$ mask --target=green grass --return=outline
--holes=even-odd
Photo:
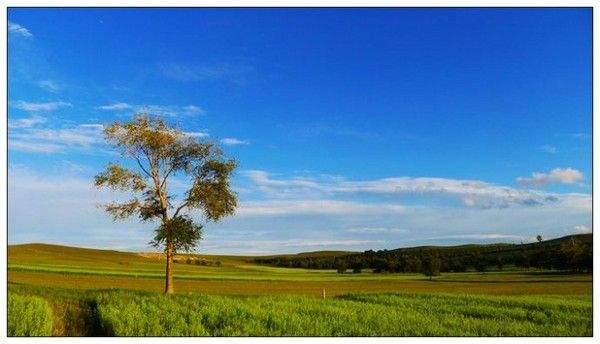
[[[55,317],[54,335],[172,336],[592,336],[592,304],[590,296],[545,295],[541,296],[479,296],[455,294],[424,294],[402,293],[347,294],[325,299],[295,296],[222,296],[193,293],[173,295],[119,290],[78,290],[10,285],[9,296],[23,299],[48,300],[48,304],[65,309],[72,307],[86,310]],[[18,313],[9,312],[9,323],[13,322]]]
[[[311,298],[287,296],[269,297],[228,297],[192,294],[171,296],[124,292],[102,293],[98,298],[98,309],[101,322],[116,336],[168,336],[172,335],[213,336],[590,336],[592,327],[590,298],[491,297],[487,296],[399,294],[345,295],[330,299],[322,300]]]
[[[27,296],[12,294],[8,294],[8,336],[49,336],[52,334],[53,322],[53,317],[51,307],[46,301],[41,298],[33,296]]]

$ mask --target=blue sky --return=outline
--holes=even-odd
[[[8,19],[9,243],[41,242],[147,251],[153,225],[130,222],[114,223],[96,205],[119,196],[91,189],[92,177],[117,156],[102,141],[101,127],[145,108],[201,139],[217,140],[240,165],[233,182],[241,203],[237,215],[217,224],[208,224],[199,252],[222,253],[250,253],[295,252],[328,249],[360,250],[431,244],[529,241],[539,233],[548,238],[591,231],[592,12],[588,9],[10,9]]]

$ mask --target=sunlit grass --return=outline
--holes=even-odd
[[[49,336],[52,334],[53,318],[51,307],[44,299],[38,297],[14,294],[8,294],[8,336]]]
[[[267,297],[227,297],[203,295],[178,295],[174,297],[126,292],[104,293],[99,296],[98,308],[101,319],[116,335],[131,336],[160,335],[263,336],[583,336],[591,334],[591,302],[579,298],[493,297],[450,295],[395,294],[347,295],[325,300],[289,296]]]

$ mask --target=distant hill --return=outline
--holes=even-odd
[[[464,271],[468,269],[473,269],[484,271],[491,268],[500,269],[508,265],[525,268],[532,267],[566,270],[591,270],[592,262],[593,238],[592,234],[578,234],[535,243],[519,244],[498,243],[494,244],[474,244],[450,246],[424,246],[375,251],[371,250],[360,253],[349,253],[341,251],[331,251],[326,255],[315,254],[278,256],[256,258],[255,263],[289,267],[321,269],[348,268],[358,271],[364,268],[372,269],[378,272],[420,272],[433,258],[441,261],[440,271]]]
[[[69,260],[89,260],[106,259],[112,261],[116,261],[124,259],[144,259],[149,258],[155,260],[164,256],[163,254],[155,252],[131,252],[103,249],[67,246],[54,244],[33,243],[8,245],[9,256],[21,259],[44,262],[62,256]],[[230,258],[236,260],[244,260],[257,258],[288,257],[325,257],[345,255],[360,253],[355,251],[312,251],[292,254],[282,254],[259,256],[235,255],[217,255],[197,254],[193,253],[187,254],[179,254],[182,256],[193,256],[201,258]]]
[[[360,252],[344,251],[320,251],[264,256],[202,255],[195,254],[182,255],[184,260],[186,256],[209,261],[219,261],[224,264],[246,262],[277,266],[322,269],[334,269],[343,265],[350,269],[372,269],[378,272],[419,272],[432,256],[441,259],[441,271],[464,271],[468,269],[496,269],[501,266],[533,267],[569,270],[591,270],[592,264],[593,238],[592,234],[579,234],[535,243],[517,244],[500,243],[494,244],[474,244],[450,246],[424,246]],[[33,263],[43,264],[50,262],[54,264],[94,263],[106,266],[149,262],[165,258],[159,253],[141,253],[73,247],[58,245],[34,243],[32,244],[8,245],[8,262]],[[568,247],[572,242],[576,243],[574,247]]]
[[[81,264],[86,265],[90,263],[94,263],[105,267],[116,266],[122,267],[124,265],[151,263],[165,259],[163,254],[157,253],[127,252],[112,250],[75,247],[51,244],[31,243],[33,244],[26,244],[8,245],[8,259],[9,263],[30,264],[47,264],[50,262],[54,264],[76,265]],[[189,254],[182,254],[176,256],[177,261],[191,257],[204,260],[209,262],[217,260],[225,264],[228,263],[236,264],[254,258],[247,256],[211,255]]]

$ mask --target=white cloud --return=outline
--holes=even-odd
[[[75,145],[88,146],[99,141],[99,134],[96,128],[84,127],[79,126],[74,128],[54,129],[46,128],[32,129],[22,133],[16,133],[11,136],[14,138],[24,140],[32,140],[30,141],[39,140],[60,143],[66,145]]]
[[[246,140],[242,140],[235,138],[224,138],[220,140],[221,143],[225,145],[248,145],[250,141]]]
[[[36,85],[45,90],[52,93],[57,93],[61,88],[55,81],[51,80],[41,80],[36,82]]]
[[[272,216],[296,214],[350,214],[362,212],[368,212],[372,214],[379,214],[400,213],[404,211],[405,207],[395,204],[372,204],[357,202],[329,200],[268,200],[264,201],[252,201],[240,202],[239,208],[235,213],[241,216]]]
[[[111,111],[121,111],[130,110],[137,113],[147,113],[159,116],[176,117],[180,115],[187,116],[204,114],[204,111],[201,107],[194,105],[179,106],[175,105],[146,105],[132,104],[121,102],[113,103],[96,107],[97,109]]]
[[[459,198],[465,205],[482,208],[503,208],[513,205],[537,205],[557,201],[556,196],[532,190],[521,190],[505,186],[501,186],[477,180],[458,180],[454,179],[421,177],[417,178],[405,177],[395,177],[370,181],[348,182],[342,182],[332,188],[335,192],[354,193],[393,194],[429,195],[449,196]]]
[[[10,150],[25,152],[34,153],[54,153],[59,152],[63,150],[64,146],[59,144],[38,142],[32,142],[17,140],[13,140],[9,139],[8,146]]]
[[[182,115],[186,116],[203,114],[204,112],[200,107],[192,105],[184,106],[175,106],[149,105],[144,106],[139,106],[138,112],[146,112],[155,115],[162,116],[177,117],[178,115]]]
[[[583,225],[577,225],[573,227],[574,232],[579,234],[583,234],[592,233],[592,229],[590,227]]]
[[[9,166],[8,170],[9,180],[9,188],[15,190],[19,190],[27,194],[31,192],[62,192],[66,193],[81,192],[89,192],[93,191],[93,180],[79,177],[68,176],[62,176],[39,173],[19,164],[18,166]]]
[[[218,252],[242,252],[255,255],[274,253],[273,249],[279,250],[279,252],[295,253],[318,250],[348,250],[357,251],[384,243],[384,240],[339,239],[335,240],[327,239],[300,239],[268,240],[255,240],[250,239],[246,240],[234,240],[220,241],[213,243],[209,243],[202,245],[203,251]]]
[[[16,23],[10,22],[9,20],[8,25],[8,32],[17,35],[28,38],[33,37],[33,36],[30,31],[26,28]]]
[[[184,136],[185,135],[192,137],[201,138],[210,136],[209,135],[209,133],[205,132],[184,132]]]
[[[46,118],[43,117],[38,115],[32,115],[31,117],[18,119],[9,119],[8,127],[17,129],[22,128],[29,128],[46,122]]]
[[[544,145],[540,147],[540,150],[543,152],[552,154],[556,154],[558,153],[558,149],[556,147],[548,145]]]
[[[60,128],[20,127],[14,130],[9,133],[9,149],[17,151],[28,152],[52,153],[63,152],[72,149],[88,149],[103,142],[102,124],[83,124],[74,127]]]
[[[533,241],[534,237],[509,234],[486,233],[482,234],[479,233],[475,234],[463,234],[447,235],[428,238],[432,240],[454,239],[477,240],[503,240],[518,241],[520,240],[526,242]]]
[[[199,113],[197,114],[205,112],[199,107],[194,105],[187,105],[189,106],[184,106],[183,109],[186,113],[193,114],[197,113]]]
[[[97,107],[98,109],[105,110],[128,110],[133,108],[133,105],[125,103],[119,102],[118,103],[114,103]]]
[[[18,101],[11,105],[15,108],[30,112],[47,111],[51,111],[59,108],[66,107],[70,107],[73,105],[69,103],[61,101],[53,102],[48,102],[38,103],[22,101]]]
[[[301,190],[313,192],[323,189],[323,185],[311,179],[298,177],[289,179],[277,179],[271,178],[267,172],[259,170],[246,170],[241,172],[241,175],[248,177],[250,180],[261,192],[269,194],[273,196],[279,196],[292,197],[300,193]]]
[[[250,170],[242,172],[254,185],[259,191],[273,196],[292,197],[296,194],[305,197],[307,193],[320,196],[327,195],[344,195],[369,194],[383,196],[401,195],[410,196],[444,197],[457,199],[467,206],[486,209],[493,208],[504,208],[514,205],[539,205],[558,201],[558,195],[532,190],[517,189],[474,180],[460,180],[454,179],[421,177],[417,178],[407,177],[396,177],[365,181],[348,181],[337,179],[317,180],[297,177],[284,179],[271,178],[267,172],[258,170]]]
[[[553,183],[570,184],[574,184],[580,182],[584,179],[583,173],[575,169],[571,168],[562,169],[560,168],[556,168],[548,173],[544,173],[534,172],[530,178],[524,177],[518,177],[517,180],[518,183],[523,185],[537,187],[543,187],[548,184]]]
[[[82,128],[86,128],[98,130],[102,130],[104,129],[104,125],[100,124],[80,124],[78,127]]]
[[[591,138],[591,135],[587,133],[570,133],[566,134],[558,134],[555,136],[564,137],[565,137],[577,139],[587,139]]]
[[[324,125],[319,123],[315,123],[304,127],[300,127],[296,129],[297,133],[304,136],[331,136],[346,137],[358,139],[371,139],[378,138],[378,135],[370,132],[345,127]],[[404,138],[409,138],[407,137],[401,137]]]
[[[410,231],[407,229],[396,228],[380,227],[352,227],[354,228],[350,228],[346,229],[347,232],[354,233],[376,234],[387,233],[407,233]]]
[[[198,65],[190,65],[174,63],[166,63],[158,66],[159,72],[166,77],[179,81],[190,82],[212,80],[224,80],[232,82],[236,84],[241,84],[245,83],[247,74],[254,69],[248,66],[235,65],[228,63],[221,63]]]

